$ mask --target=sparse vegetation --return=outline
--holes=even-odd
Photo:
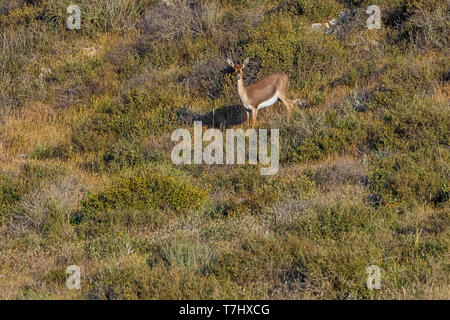
[[[76,1],[82,11],[82,29],[65,29],[69,1],[44,0],[40,1],[0,0],[0,275],[0,299],[446,299],[450,297],[449,125],[449,2],[444,0],[380,0],[376,2],[363,0],[260,0]],[[284,71],[290,76],[290,96],[308,101],[288,119],[281,103],[258,113],[258,125],[262,128],[280,128],[280,170],[276,176],[261,176],[258,166],[172,165],[170,133],[180,127],[191,128],[194,120],[202,120],[204,126],[222,129],[244,126],[245,119],[236,90],[236,81],[225,59],[242,62],[248,56],[251,62],[244,74],[246,85],[273,71]],[[69,292],[64,285],[67,265],[82,266],[82,290]],[[375,3],[382,9],[382,30],[367,30],[365,9]],[[366,289],[366,267],[375,264],[382,269],[381,291]],[[340,27],[326,33],[311,31],[311,25],[338,18],[340,11],[348,12]]]

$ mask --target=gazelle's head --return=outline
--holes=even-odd
[[[228,64],[235,70],[237,77],[238,81],[239,80],[241,79],[243,75],[243,71],[248,63],[249,62],[249,58],[246,58],[243,64],[241,65],[235,65],[231,59],[227,59]]]

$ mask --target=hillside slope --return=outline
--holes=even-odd
[[[44,0],[40,1],[0,0],[0,275],[0,299],[438,299],[450,298],[449,133],[449,2],[444,0],[277,0],[171,0],[163,2],[144,0],[75,0],[81,9],[81,29],[69,31],[66,27],[68,1]],[[291,78],[289,96],[308,101],[288,118],[280,102],[258,114],[258,127],[280,129],[280,169],[275,176],[261,176],[259,165],[173,165],[171,134],[177,128],[193,129],[193,120],[201,120],[205,128],[244,128],[245,116],[236,91],[236,78],[225,60],[243,61],[248,56],[251,61],[243,76],[247,85],[274,71],[285,71]],[[66,289],[67,266],[81,266],[81,290]],[[381,29],[368,30],[366,8],[374,3],[381,8]],[[381,268],[381,290],[368,290],[366,268],[372,264]],[[312,23],[325,23],[336,18],[338,24],[324,31],[312,31]]]

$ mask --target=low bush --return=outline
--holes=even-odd
[[[177,212],[182,212],[192,208],[199,208],[207,198],[207,193],[200,188],[189,183],[183,176],[176,172],[171,172],[164,173],[157,169],[149,167],[142,169],[133,176],[120,178],[104,190],[98,193],[90,193],[87,198],[83,203],[84,208],[89,211],[101,211],[112,208],[133,208],[137,209],[158,208],[166,208],[174,210]]]
[[[219,16],[218,11],[218,7],[214,3],[205,1],[177,0],[169,2],[161,2],[150,7],[146,12],[140,22],[143,34],[143,39],[149,42],[165,40],[166,41],[171,41],[179,39],[184,35],[196,36],[211,33],[211,31],[217,21]]]
[[[9,208],[21,198],[22,192],[19,182],[12,178],[4,172],[0,170],[0,225],[3,225],[5,216]]]
[[[251,296],[242,291],[237,285],[228,280],[219,280],[213,275],[206,276],[197,274],[193,271],[177,267],[173,267],[167,270],[167,264],[161,263],[156,265],[151,268],[144,263],[129,259],[120,265],[112,264],[101,268],[91,276],[92,284],[88,284],[88,292],[86,296],[90,299],[170,299],[206,299],[209,297],[221,298],[222,297],[232,297],[236,299]]]
[[[33,232],[46,236],[60,234],[69,224],[69,218],[72,213],[77,207],[81,199],[82,189],[75,178],[67,177],[52,181],[45,186],[40,187],[23,196],[18,203],[16,207],[10,215],[10,222],[7,229],[12,233],[22,235]]]
[[[296,5],[298,13],[307,16],[308,20],[315,21],[318,23],[324,23],[328,21],[328,19],[336,18],[343,7],[337,2],[332,0],[317,1],[311,0],[296,0]]]
[[[364,142],[366,134],[366,128],[355,111],[342,115],[335,111],[329,111],[324,115],[325,119],[321,126],[315,129],[316,132],[312,132],[300,140],[293,140],[294,144],[288,145],[289,149],[284,151],[285,153],[284,161],[293,162],[302,162],[310,160],[319,160],[329,155],[339,152],[351,151],[351,149]]]
[[[369,109],[389,109],[401,103],[411,103],[415,96],[424,94],[432,88],[438,78],[436,73],[437,69],[432,69],[431,64],[416,62],[412,62],[402,57],[398,57],[386,66],[386,70],[380,79],[380,83],[373,93],[371,98],[368,103]]]
[[[449,49],[449,39],[447,35],[449,31],[450,25],[448,20],[449,10],[448,3],[445,7],[442,0],[441,6],[432,11],[427,10],[424,8],[416,9],[411,18],[407,21],[405,31],[409,37],[410,41],[422,49],[428,50],[436,48],[444,51]],[[428,2],[426,6],[429,6]]]
[[[323,165],[319,165],[315,168],[311,170],[309,174],[316,185],[326,190],[332,190],[343,184],[349,183],[350,184],[359,184],[363,185],[366,184],[368,179],[366,171],[360,163],[347,159],[340,159],[335,162],[330,163],[328,162]]]
[[[444,164],[449,162],[448,153],[443,152],[442,147],[422,147],[412,152],[404,153],[393,153],[385,156],[381,155],[372,159],[370,169],[372,173],[370,178],[370,182],[372,189],[388,202],[403,202],[412,203],[417,202],[421,203],[438,204],[448,201],[449,197],[449,188],[448,184],[449,176],[448,168]]]
[[[158,243],[152,251],[147,263],[151,267],[160,261],[162,261],[168,265],[168,267],[176,267],[183,268],[194,271],[199,274],[206,274],[215,262],[216,258],[216,250],[207,244],[203,243],[198,239],[193,238],[193,236],[187,236],[178,236],[172,239],[167,239],[162,243]]]

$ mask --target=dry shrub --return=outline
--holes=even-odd
[[[224,82],[226,77],[234,72],[233,68],[228,65],[227,59],[231,59],[237,64],[242,63],[245,58],[243,55],[243,44],[238,42],[236,36],[240,33],[246,33],[245,28],[241,21],[246,17],[234,17],[234,21],[227,18],[222,19],[222,22],[217,32],[221,35],[217,37],[219,52],[208,59],[199,60],[193,63],[191,72],[184,77],[180,77],[180,82],[184,83],[189,89],[202,95],[206,95],[213,99],[221,97]],[[251,59],[245,69],[244,83],[247,86],[254,83],[258,80],[258,74],[261,68],[261,61],[258,57],[257,59]],[[259,19],[254,16],[250,18],[252,24],[257,24]],[[231,30],[241,30],[232,35],[226,31],[227,27]]]
[[[280,226],[288,224],[293,222],[301,217],[306,213],[313,208],[314,201],[310,199],[308,200],[288,199],[278,203],[272,208],[273,214],[275,221],[275,225],[279,227]]]
[[[175,41],[187,36],[195,38],[201,36],[213,37],[217,45],[217,53],[204,57],[192,62],[193,64],[191,72],[185,76],[179,78],[179,81],[191,89],[214,99],[219,97],[222,91],[222,85],[224,81],[224,77],[233,71],[226,62],[228,57],[236,62],[243,59],[242,54],[248,27],[254,26],[261,22],[263,15],[263,10],[247,13],[220,12],[218,5],[206,1],[174,0],[159,3],[150,7],[147,11],[139,24],[142,34],[137,46],[138,52],[143,53],[148,52],[154,43],[158,41]],[[246,69],[246,82],[253,83],[260,66],[259,61],[254,61]]]
[[[450,2],[441,0],[404,0],[402,5],[389,10],[385,15],[384,21],[386,25],[393,29],[398,31],[398,37],[394,37],[395,41],[405,40],[409,43],[415,45],[420,49],[435,49],[448,50],[448,32],[449,24],[448,17],[450,13]]]
[[[52,229],[61,225],[61,223],[68,222],[70,215],[78,206],[82,197],[82,188],[75,177],[65,177],[65,178],[53,181],[47,186],[43,188],[38,188],[26,195],[19,201],[18,205],[14,210],[11,217],[11,221],[8,228],[11,233],[17,235],[22,235],[28,232],[46,233]]]
[[[215,57],[209,60],[201,60],[194,64],[192,72],[188,76],[184,81],[187,85],[189,87],[194,90],[197,90],[203,94],[205,94],[211,98],[217,98],[220,94],[222,90],[222,85],[224,78],[226,74],[232,72],[231,67],[228,66],[224,57]]]
[[[98,14],[100,17],[103,13],[104,17],[105,25],[108,26],[108,21],[110,29],[117,31],[128,31],[133,30],[139,18],[141,10],[141,1],[129,0],[123,0],[117,1],[102,1],[99,6],[99,10]]]
[[[223,88],[223,84],[226,76],[233,73],[233,69],[226,62],[227,58],[233,59],[235,62],[239,61],[237,53],[229,51],[229,53],[219,54],[208,60],[201,60],[195,63],[190,74],[182,78],[181,82],[188,86],[191,90],[196,91],[203,95],[206,95],[213,99],[220,97]],[[261,64],[259,60],[251,60],[245,70],[245,75],[244,80],[246,86],[257,81],[257,75],[261,67]]]
[[[42,0],[6,0],[4,1],[0,1],[0,16],[3,15],[8,15],[10,11],[23,7],[25,5],[40,5],[42,2]]]
[[[407,24],[407,28],[409,29],[410,40],[420,48],[436,48],[445,50],[449,50],[449,42],[448,33],[450,24],[448,19],[450,12],[449,8],[445,9],[439,9],[433,12],[423,11],[419,11],[410,18]]]
[[[334,163],[330,165],[329,163],[321,164],[316,167],[312,177],[318,186],[324,188],[328,190],[333,190],[338,186],[347,183],[354,184],[367,183],[367,176],[365,170],[358,161],[356,161],[349,159],[339,159]]]
[[[209,31],[211,31],[218,18],[218,9],[216,5],[212,3],[208,3],[204,1],[182,0],[174,0],[170,1],[162,1],[156,5],[150,6],[139,24],[143,34],[143,40],[147,42],[158,40],[172,41],[177,39],[186,34],[190,34],[194,36],[207,33]]]

